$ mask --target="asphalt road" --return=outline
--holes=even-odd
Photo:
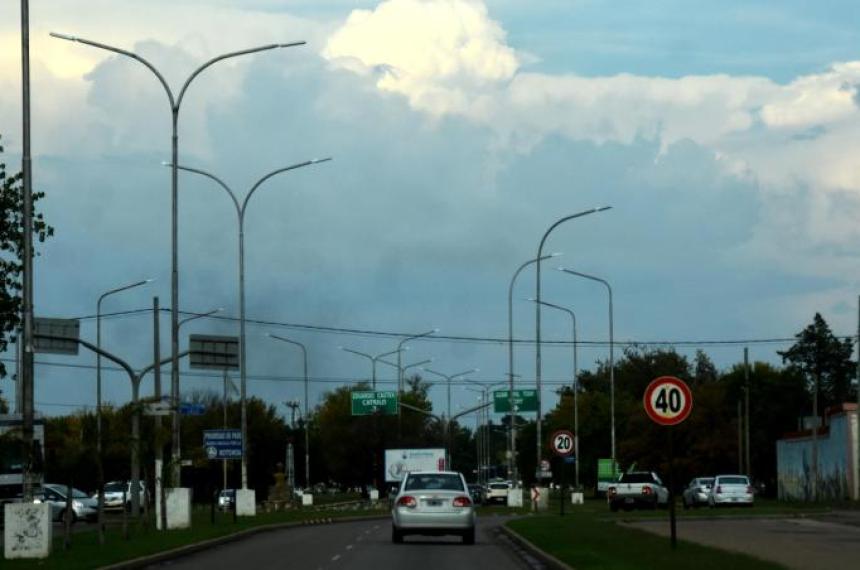
[[[727,550],[739,551],[763,559],[777,562],[793,570],[814,570],[848,568],[855,567],[860,559],[860,528],[851,525],[846,516],[844,521],[836,517],[829,517],[818,520],[807,518],[756,518],[679,520],[677,527],[678,538]],[[666,536],[669,531],[667,521],[637,521],[628,525]]]
[[[389,520],[379,520],[304,527],[262,533],[242,540],[215,547],[209,551],[163,563],[153,568],[225,570],[248,569],[260,570],[289,568],[293,570],[376,570],[394,568],[409,570],[449,570],[483,568],[495,570],[522,570],[527,567],[504,546],[496,541],[493,529],[505,520],[500,517],[484,517],[479,519],[475,546],[462,545],[459,537],[406,537],[404,544],[392,544],[391,539],[391,525]]]

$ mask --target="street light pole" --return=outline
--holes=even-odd
[[[535,299],[538,301],[535,306],[536,310],[536,384],[537,406],[536,435],[536,469],[539,468],[542,457],[542,374],[541,347],[541,260],[543,256],[543,247],[551,232],[560,225],[568,221],[581,217],[608,210],[612,206],[604,206],[584,211],[561,218],[551,225],[544,233],[538,247],[536,258],[536,292]]]
[[[102,416],[101,412],[102,402],[101,359],[101,354],[97,352],[96,381],[96,442],[98,497],[97,513],[100,544],[104,539],[103,533],[104,483],[104,469],[102,449]],[[96,322],[97,327],[96,336],[96,346],[101,350],[101,305],[105,298],[114,294],[150,283],[154,279],[145,279],[106,291],[100,295],[97,301]]]
[[[573,380],[572,385],[574,400],[574,444],[575,466],[575,486],[579,490],[579,472],[580,460],[579,441],[578,418],[578,349],[577,326],[576,316],[573,310],[549,302],[539,301],[543,305],[566,313],[571,317],[572,325],[573,362]],[[530,298],[529,301],[538,302],[536,299]]]
[[[309,424],[308,365],[307,349],[303,343],[289,339],[271,333],[267,336],[274,339],[297,346],[301,349],[303,357],[304,391],[304,422],[305,456],[305,487],[310,489],[309,448]]]
[[[480,371],[476,368],[468,370],[451,375],[447,375],[424,367],[423,370],[429,373],[445,379],[447,386],[447,420],[445,424],[445,437],[446,449],[448,449],[450,434],[451,412],[451,383],[453,379]],[[450,468],[451,463],[451,459],[449,456],[446,466]]]
[[[162,74],[148,61],[138,54],[120,48],[74,36],[52,32],[51,37],[80,43],[122,55],[138,61],[154,74],[164,89],[167,96],[171,112],[171,154],[172,158],[171,187],[171,323],[171,395],[175,400],[179,394],[179,317],[178,240],[178,121],[182,101],[187,90],[194,79],[207,68],[220,61],[240,56],[268,50],[305,45],[305,41],[267,45],[226,53],[212,58],[194,70],[185,81],[176,97]],[[178,438],[179,424],[179,413],[174,411],[173,415],[174,463],[174,482],[178,484],[179,472]],[[243,488],[246,488],[246,471],[245,450],[246,446],[243,441]],[[244,379],[244,368],[242,372]]]
[[[481,442],[479,443],[480,455],[484,460],[479,459],[479,474],[484,473],[484,480],[486,483],[487,478],[486,476],[489,469],[492,451],[491,442],[492,442],[489,422],[490,416],[489,406],[492,402],[489,396],[491,388],[504,385],[508,382],[503,381],[487,385],[483,383],[471,380],[465,379],[466,382],[479,387],[482,395],[482,404],[486,405],[478,412],[479,416],[479,425],[484,426],[479,433]]]
[[[404,369],[402,366],[402,349],[404,344],[409,341],[429,336],[439,331],[438,327],[431,330],[418,334],[409,336],[400,341],[398,345],[397,360],[398,381],[397,386],[398,394],[398,398],[402,397],[403,387],[403,375]],[[402,437],[402,410],[398,405],[398,443]]]
[[[269,179],[279,174],[307,166],[333,160],[330,158],[310,160],[274,170],[263,176],[256,181],[240,204],[235,192],[224,182],[212,173],[199,169],[168,163],[174,170],[181,170],[204,176],[214,181],[228,193],[236,209],[238,218],[239,270],[240,339],[240,394],[242,446],[242,489],[247,489],[247,450],[248,446],[247,437],[247,420],[246,397],[247,374],[246,365],[246,331],[245,275],[244,252],[244,230],[245,216],[250,198],[261,185]]]
[[[616,458],[616,438],[615,415],[615,384],[614,373],[615,369],[614,362],[614,329],[613,302],[613,294],[611,286],[608,281],[594,276],[569,269],[561,267],[558,270],[603,284],[607,288],[608,298],[609,338],[610,378],[610,404],[611,426],[611,461],[614,474]]]
[[[399,348],[396,350],[383,353],[375,356],[341,346],[340,349],[347,352],[367,358],[372,362],[372,389],[376,391],[376,380],[377,376],[376,371],[376,364],[382,357],[389,356],[396,353],[399,353],[404,350],[408,350],[408,347],[403,348]]]
[[[519,477],[517,472],[516,453],[516,436],[514,400],[513,394],[514,390],[514,360],[513,337],[513,291],[515,283],[520,273],[528,266],[537,262],[537,259],[531,259],[521,264],[512,277],[509,285],[508,296],[508,356],[509,400],[509,414],[510,432],[508,466],[508,474],[516,486],[518,486]],[[541,258],[543,260],[562,255],[561,253],[553,253]]]

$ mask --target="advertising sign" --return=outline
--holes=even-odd
[[[442,471],[446,469],[445,450],[441,448],[431,448],[429,449],[386,449],[385,454],[385,480],[389,483],[399,483],[409,471]]]

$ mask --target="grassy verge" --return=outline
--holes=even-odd
[[[386,510],[348,510],[326,511],[296,510],[273,513],[261,513],[254,517],[243,517],[234,522],[231,513],[216,513],[215,524],[211,522],[209,508],[195,508],[192,517],[192,529],[161,532],[154,530],[154,523],[144,527],[131,526],[131,537],[127,540],[123,538],[121,528],[114,526],[107,528],[105,545],[99,545],[97,533],[94,524],[73,534],[71,549],[63,551],[62,534],[55,528],[53,554],[46,560],[2,560],[3,570],[52,569],[74,570],[95,568],[133,559],[266,525],[316,519],[385,514]]]
[[[688,570],[692,568],[699,570],[770,570],[785,569],[781,565],[756,559],[746,555],[728,552],[691,543],[679,541],[677,550],[671,551],[668,540],[643,531],[622,527],[602,518],[603,511],[594,504],[588,504],[562,517],[555,515],[546,515],[527,517],[508,522],[508,526],[546,552],[578,570]]]
[[[676,507],[676,511],[678,519],[687,518],[733,517],[751,517],[764,516],[769,517],[782,516],[786,517],[820,515],[830,513],[833,509],[829,504],[817,503],[782,502],[771,499],[757,499],[753,507],[724,507],[712,509],[706,507],[684,510],[679,502]],[[605,507],[605,514],[607,518],[632,520],[641,519],[663,519],[668,517],[667,510],[659,509],[612,513]]]

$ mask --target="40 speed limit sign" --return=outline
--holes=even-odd
[[[669,376],[663,376],[654,380],[647,386],[643,400],[644,406],[647,414],[655,423],[666,426],[676,425],[684,421],[689,415],[692,409],[693,399],[691,391],[685,382],[675,377]]]

